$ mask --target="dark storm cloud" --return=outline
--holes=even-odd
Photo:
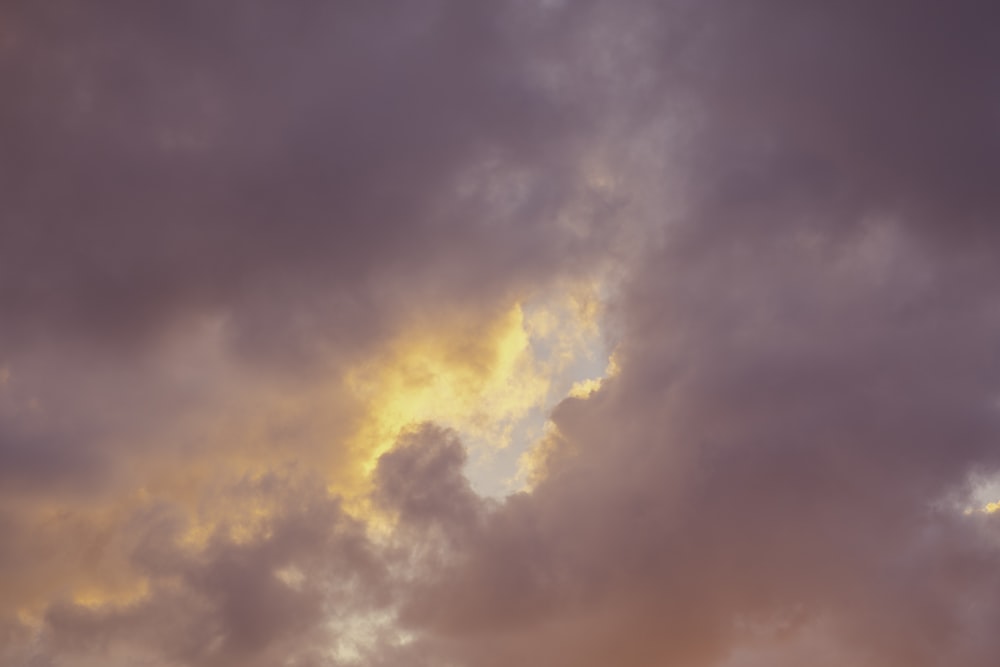
[[[723,203],[761,204],[766,220],[803,224],[805,215],[790,216],[773,209],[777,201],[790,202],[797,195],[821,210],[808,213],[847,227],[860,215],[900,216],[909,224],[931,232],[934,242],[948,241],[958,235],[994,241],[995,216],[1000,205],[993,182],[1000,167],[1000,86],[994,66],[1000,50],[989,28],[1000,16],[992,3],[970,0],[957,2],[765,2],[747,6],[727,2],[707,3],[702,22],[704,39],[697,42],[685,61],[694,93],[705,101],[707,139],[695,147],[693,163],[708,169],[706,199]]]
[[[376,488],[374,499],[379,506],[398,514],[402,522],[426,528],[428,523],[440,523],[465,527],[475,523],[480,501],[462,472],[467,456],[462,444],[454,434],[432,425],[425,426],[404,435],[397,444],[397,448],[381,456],[374,477]]]
[[[332,5],[312,2],[290,11],[263,3],[179,3],[144,10],[125,3],[56,3],[2,9],[0,156],[0,370],[10,376],[0,388],[0,462],[23,486],[68,476],[98,480],[112,463],[107,440],[137,444],[166,431],[209,394],[199,380],[178,382],[155,342],[170,346],[211,320],[221,322],[222,353],[294,378],[331,370],[395,332],[406,319],[457,306],[484,310],[539,281],[587,266],[611,235],[590,220],[605,203],[578,181],[574,159],[592,117],[536,71],[562,28],[556,18],[525,5],[471,7],[461,3]],[[575,200],[573,229],[554,223],[570,199]]]
[[[1000,514],[965,513],[973,477],[1000,473],[1000,311],[997,307],[998,42],[990,34],[998,13],[989,2],[766,2],[575,3],[549,8],[448,3],[276,6],[175,4],[158,15],[123,5],[98,13],[70,3],[5,12],[3,133],[9,146],[0,173],[13,187],[4,207],[0,299],[8,324],[0,336],[9,349],[91,349],[93,341],[136,342],[201,314],[226,313],[240,350],[341,353],[398,323],[396,310],[485,301],[517,285],[576,270],[598,249],[619,250],[593,215],[628,221],[644,244],[621,270],[621,290],[610,307],[620,371],[586,399],[568,398],[555,409],[543,476],[534,489],[497,503],[477,498],[461,472],[466,457],[457,435],[429,424],[408,434],[377,462],[371,495],[380,542],[318,482],[268,476],[196,498],[247,507],[264,500],[278,508],[248,540],[221,523],[203,548],[182,550],[186,514],[177,507],[141,504],[109,522],[60,517],[38,538],[12,509],[0,519],[17,539],[0,548],[0,563],[25,568],[35,554],[80,542],[146,576],[152,592],[134,603],[93,608],[50,594],[39,635],[9,607],[0,618],[1,658],[193,665],[351,664],[352,654],[335,654],[338,628],[378,617],[352,662],[370,665],[684,665],[701,667],[996,665],[998,658]],[[44,447],[28,449],[28,392],[0,404],[19,443],[0,447],[19,479],[88,475],[79,462],[40,469]],[[614,182],[614,206],[587,186],[589,149],[609,144],[600,173]],[[173,409],[144,413],[112,432],[138,434],[185,412],[182,400]],[[584,198],[584,231],[555,223],[568,200]],[[50,369],[32,386],[69,410],[75,391],[58,392]],[[142,383],[126,373],[90,395],[113,398]],[[16,390],[28,356],[13,355],[6,392]],[[80,362],[71,383],[84,398],[88,363]]]
[[[970,473],[1000,470],[1000,373],[996,353],[1000,324],[996,307],[997,139],[995,43],[988,32],[996,11],[987,3],[806,3],[706,4],[698,17],[702,32],[686,49],[679,95],[690,94],[700,115],[687,138],[678,171],[689,187],[664,241],[631,275],[617,311],[621,320],[620,374],[587,400],[569,399],[554,412],[562,444],[550,455],[548,477],[530,495],[510,499],[467,548],[471,562],[420,590],[410,624],[429,631],[426,645],[465,664],[674,664],[734,666],[819,663],[888,665],[993,664],[1000,650],[988,627],[998,617],[996,516],[960,515]],[[501,588],[476,585],[514,571]],[[530,602],[510,615],[511,601]]]
[[[548,477],[529,495],[512,498],[467,539],[460,566],[436,572],[436,582],[417,586],[404,621],[428,631],[429,644],[463,664],[498,665],[529,661],[550,665],[602,665],[625,660],[632,664],[750,665],[729,653],[738,647],[769,647],[762,664],[798,664],[796,641],[804,641],[810,656],[829,643],[839,652],[831,664],[990,666],[1000,650],[987,625],[999,615],[996,517],[963,514],[949,502],[962,497],[970,471],[1000,469],[998,391],[1000,384],[994,349],[1000,330],[991,291],[964,282],[949,286],[963,268],[915,250],[896,231],[846,247],[841,240],[804,243],[752,241],[687,257],[658,254],[628,295],[621,373],[590,399],[569,399],[554,413],[567,451],[552,455]],[[962,306],[955,305],[948,287],[961,288]]]
[[[392,280],[418,286],[446,281],[442,291],[478,291],[511,272],[537,273],[552,257],[566,258],[581,241],[538,229],[567,195],[565,136],[587,117],[573,113],[532,74],[530,53],[558,28],[526,8],[439,3],[355,5],[308,3],[292,11],[263,3],[176,3],[158,8],[63,2],[4,10],[3,85],[3,247],[0,301],[5,313],[4,340],[92,335],[125,344],[170,327],[176,319],[207,311],[249,318],[236,334],[255,339],[301,333],[354,340],[399,303],[373,304],[370,290],[393,291]],[[519,194],[502,191],[510,170],[528,171],[533,179]]]
[[[450,2],[337,4],[309,3],[292,10],[263,3],[176,3],[142,10],[128,3],[56,3],[0,9],[0,190],[0,457],[5,539],[0,660],[46,664],[53,660],[211,664],[267,664],[295,653],[303,665],[328,661],[332,639],[323,627],[331,619],[366,613],[364,600],[380,595],[372,576],[356,576],[355,563],[329,574],[338,561],[323,540],[340,541],[338,530],[320,512],[303,517],[316,539],[302,541],[269,512],[283,501],[278,490],[263,487],[247,498],[230,488],[249,460],[259,468],[295,462],[336,475],[355,455],[343,439],[352,419],[350,401],[315,376],[336,375],[361,349],[397,332],[406,319],[460,306],[487,312],[548,279],[586,268],[611,237],[591,220],[606,202],[579,179],[577,158],[594,115],[571,105],[573,71],[542,77],[547,45],[564,30],[556,17],[525,3],[501,7]],[[238,524],[257,503],[264,503],[274,534],[246,544],[217,527],[213,543],[200,548],[184,542],[228,512]],[[127,597],[138,577],[151,587],[139,602],[107,604],[110,588]],[[274,569],[296,567],[307,586],[299,591],[274,578]],[[321,581],[348,581],[350,593],[328,590]],[[269,410],[280,401],[293,409],[278,419]],[[147,509],[160,503],[170,522]],[[572,224],[560,219],[572,199]],[[97,606],[82,602],[97,589]]]

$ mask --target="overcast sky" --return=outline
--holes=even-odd
[[[0,665],[17,667],[995,667],[1000,661],[1000,4],[980,0],[439,0],[334,2],[55,0],[0,4]]]

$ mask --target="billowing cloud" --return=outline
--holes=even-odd
[[[1000,656],[1000,511],[1000,402],[997,199],[993,180],[1000,164],[997,12],[989,2],[578,2],[301,4],[179,2],[160,9],[66,1],[0,9],[0,183],[0,648],[3,665],[300,666],[682,665],[708,667],[820,665],[993,667]]]

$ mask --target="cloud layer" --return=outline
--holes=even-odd
[[[157,667],[602,665],[992,667],[1000,657],[1000,516],[987,489],[1000,472],[999,269],[995,176],[1000,165],[997,11],[989,2],[588,2],[275,4],[178,2],[160,9],[66,1],[0,9],[0,184],[0,645],[0,663],[36,667],[146,664]],[[468,465],[512,456],[489,450],[537,431],[512,425],[547,401],[557,403],[523,460],[532,485],[505,498],[486,496],[469,480]],[[607,377],[554,401],[599,326],[614,354]]]

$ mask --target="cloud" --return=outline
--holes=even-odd
[[[444,522],[464,525],[474,521],[479,501],[462,472],[466,457],[465,449],[453,434],[430,425],[426,425],[402,436],[396,449],[381,456],[375,472],[375,500],[378,505],[399,514],[400,520],[405,523],[421,525],[431,522]]]
[[[992,667],[999,654],[998,512],[971,511],[1000,470],[996,215],[996,10],[985,2],[675,2],[370,3],[360,6],[173,3],[165,10],[68,2],[1,10],[0,178],[10,185],[0,208],[0,529],[0,662],[30,665],[470,665],[832,665]],[[501,444],[557,390],[566,392],[530,453],[531,488],[499,499],[479,496],[467,470],[482,439]],[[574,390],[567,371],[603,331],[615,370]],[[579,307],[544,300],[568,286],[583,291]]]
[[[254,530],[232,531],[240,526],[218,526],[201,549],[188,546],[183,539],[185,518],[176,508],[159,501],[136,507],[116,529],[132,542],[123,556],[128,567],[144,575],[147,589],[134,599],[124,601],[104,598],[57,600],[46,609],[37,657],[75,656],[73,660],[152,660],[156,664],[223,665],[236,664],[270,664],[275,660],[295,660],[304,665],[323,643],[332,646],[336,637],[335,618],[379,606],[377,593],[384,568],[364,534],[362,525],[349,518],[317,479],[272,476],[245,482],[233,491],[236,499],[246,503],[263,497],[279,504]]]
[[[188,2],[159,13],[118,6],[99,12],[67,1],[45,9],[6,9],[5,168],[12,195],[5,201],[3,300],[8,344],[65,333],[126,347],[171,330],[198,314],[223,312],[241,323],[233,333],[254,355],[281,354],[288,345],[315,346],[314,336],[344,346],[380,330],[379,322],[422,290],[441,298],[475,298],[497,278],[540,276],[553,258],[570,261],[590,243],[543,225],[572,190],[572,132],[561,101],[532,80],[528,54],[555,27],[526,9],[464,8],[454,3],[426,3],[405,8],[311,6],[295,17],[260,2],[208,9]]]

